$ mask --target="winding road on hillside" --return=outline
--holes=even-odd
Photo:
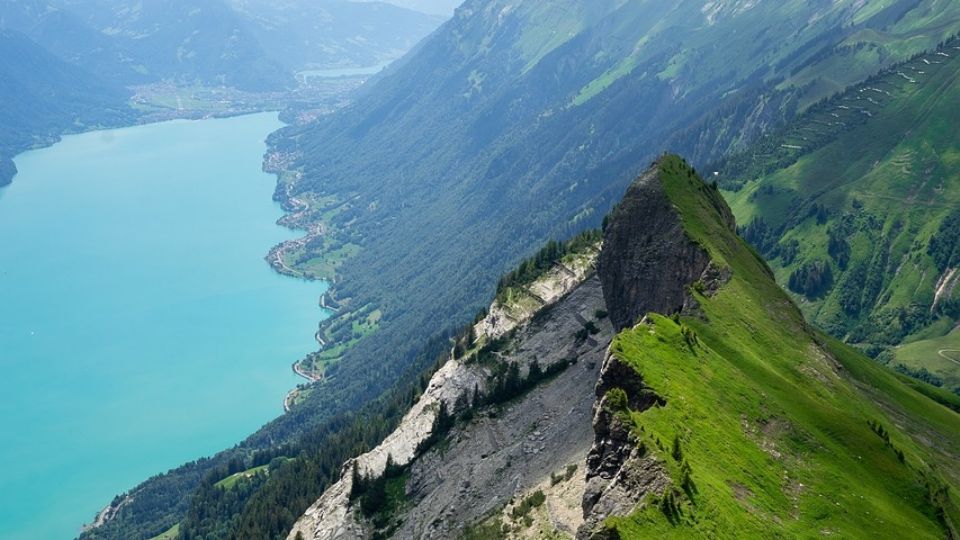
[[[960,356],[960,350],[950,349],[943,349],[938,351],[938,354],[943,358],[960,366],[960,360],[947,355],[946,353],[954,353]]]

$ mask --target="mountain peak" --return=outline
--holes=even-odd
[[[630,327],[649,312],[675,313],[691,307],[688,289],[697,282],[715,282],[721,274],[707,250],[686,227],[714,229],[735,235],[735,222],[731,212],[715,187],[705,184],[691,167],[676,155],[664,155],[630,185],[624,197],[606,220],[604,230],[604,247],[599,263],[604,295],[614,325],[619,329]]]

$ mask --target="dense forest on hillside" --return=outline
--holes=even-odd
[[[100,127],[120,125],[131,121],[135,116],[126,103],[128,93],[123,88],[100,81],[90,74],[57,58],[18,33],[0,30],[0,55],[5,59],[0,64],[0,100],[4,104],[0,109],[0,186],[10,181],[16,171],[11,159],[16,154],[37,145],[51,143],[64,131],[73,132]]]

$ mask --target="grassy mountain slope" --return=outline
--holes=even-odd
[[[960,10],[939,3],[895,2],[680,3],[610,0],[589,3],[578,0],[509,2],[472,0],[396,69],[384,76],[348,109],[305,126],[290,129],[277,140],[277,149],[290,155],[296,172],[285,177],[279,195],[309,201],[303,223],[325,221],[325,236],[285,258],[285,263],[306,275],[337,274],[336,294],[351,310],[382,309],[380,328],[358,345],[353,366],[368,365],[371,358],[408,358],[411,333],[471,316],[499,273],[543,241],[596,225],[634,173],[656,153],[668,146],[705,161],[750,138],[825,92],[805,81],[798,87],[790,77],[863,47],[875,53],[851,63],[841,84],[848,84],[960,27]],[[938,22],[920,18],[907,25],[907,16],[922,11]],[[872,36],[847,43],[862,29]]]
[[[770,259],[780,282],[794,290],[807,317],[833,334],[866,347],[875,353],[904,341],[936,340],[948,335],[960,319],[960,292],[957,288],[958,245],[957,226],[960,220],[960,148],[954,134],[960,108],[960,40],[952,40],[939,50],[922,55],[816,107],[784,129],[760,141],[756,147],[719,165],[723,186],[738,190],[729,197],[747,236]],[[948,342],[942,347],[929,347],[926,364],[909,351],[902,363],[914,370],[926,368],[939,377],[948,377],[955,389],[959,365],[941,358],[937,351],[950,348]],[[810,271],[816,265],[825,276],[817,282]],[[890,352],[881,357],[891,361]]]
[[[88,73],[55,57],[22,35],[0,29],[0,97],[0,185],[9,182],[16,171],[11,159],[14,155],[33,146],[55,140],[61,133],[114,125],[132,118],[132,113],[126,106],[127,94],[123,89],[100,81]]]
[[[708,196],[711,191],[677,157],[661,160],[661,181],[683,220],[686,232],[718,264],[731,270],[732,276],[713,296],[694,292],[701,314],[671,319],[656,314],[614,339],[611,351],[643,376],[644,384],[666,402],[641,412],[619,409],[641,445],[668,468],[675,484],[659,497],[652,495],[631,516],[609,518],[605,524],[619,532],[621,538],[664,537],[798,538],[828,535],[845,538],[940,538],[956,534],[960,511],[953,495],[960,484],[957,445],[960,440],[960,414],[910,388],[914,383],[881,367],[852,349],[813,330],[785,293],[777,286],[764,262],[724,224]],[[953,395],[935,394],[955,409],[960,403]]]

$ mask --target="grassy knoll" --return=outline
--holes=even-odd
[[[249,478],[259,474],[264,473],[268,470],[269,465],[263,465],[233,474],[217,482],[214,486],[225,489],[231,489],[241,480],[245,478]]]
[[[166,531],[150,539],[151,540],[176,540],[179,536],[180,528],[180,524],[178,523]]]
[[[954,390],[960,388],[960,329],[955,329],[946,335],[924,339],[903,345],[894,349],[893,366],[902,365],[912,370],[918,370],[925,369],[942,380],[944,388]]]

